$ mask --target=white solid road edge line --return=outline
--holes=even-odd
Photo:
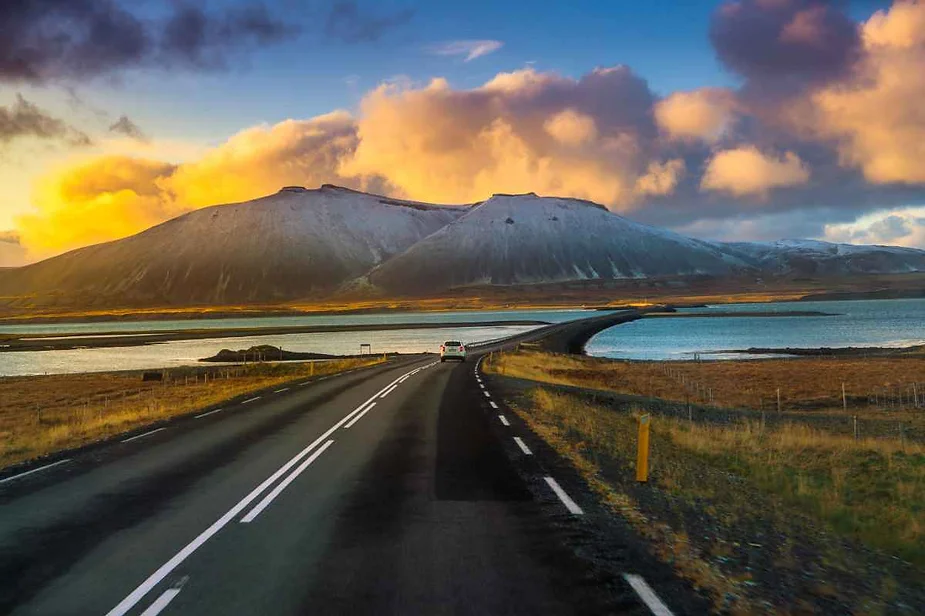
[[[575,515],[584,515],[583,511],[559,485],[552,477],[547,476],[543,478],[560,500],[565,505],[569,512]]]
[[[518,446],[525,455],[532,455],[532,452],[525,443],[520,437],[513,437],[513,439]]]
[[[212,414],[220,412],[224,410],[224,408],[219,408],[195,416],[196,419],[208,416]]]
[[[70,459],[65,459],[52,463],[21,473],[2,479],[0,479],[0,484],[8,482],[40,471],[45,470],[50,468],[70,461]]]
[[[227,512],[160,567],[110,611],[105,616],[122,616],[134,607],[142,598],[203,544],[231,521],[265,490],[338,429],[350,420],[361,408],[374,399],[383,391],[395,383],[396,379],[374,395],[365,403],[345,416],[309,445],[297,454],[254,489]]]
[[[316,451],[300,465],[287,477],[282,481],[269,493],[246,515],[242,518],[241,523],[249,523],[254,519],[267,507],[303,472],[334,443],[333,439],[328,441]]]
[[[623,576],[640,598],[655,616],[673,616],[673,614],[667,606],[660,599],[646,582],[642,576],[631,574],[624,574]]]
[[[140,615],[143,616],[156,616],[167,607],[172,600],[180,593],[181,588],[170,588],[161,595]]]
[[[151,435],[161,431],[166,430],[166,427],[162,427],[154,430],[149,431],[139,435],[137,435],[123,440],[120,442],[125,443]]]
[[[511,425],[507,419],[504,415],[500,415],[498,416],[502,424],[509,427]]]
[[[358,414],[348,423],[344,427],[344,429],[349,429],[370,411],[374,407],[376,406],[377,402],[371,402]]]

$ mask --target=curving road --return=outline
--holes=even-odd
[[[526,433],[517,437],[503,406],[476,370],[476,362],[441,364],[429,355],[331,377],[295,383],[84,452],[58,464],[0,480],[0,613],[25,614],[358,614],[558,614],[612,611],[647,613],[643,600],[626,588],[591,586],[563,547],[558,516],[579,516],[582,507],[551,477],[546,480],[547,502],[537,502],[518,473],[516,457],[533,456]]]

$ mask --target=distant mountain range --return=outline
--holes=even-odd
[[[318,299],[347,291],[381,296],[432,295],[465,287],[545,284],[570,281],[754,277],[836,276],[925,272],[925,251],[895,247],[846,245],[807,240],[786,240],[768,243],[728,243],[706,242],[631,221],[595,203],[576,199],[539,197],[535,195],[496,195],[483,202],[465,206],[443,206],[393,199],[324,184],[320,189],[285,188],[276,194],[249,202],[200,209],[124,239],[83,248],[28,266],[0,271],[0,297],[27,297],[32,304],[93,307],[263,303]]]

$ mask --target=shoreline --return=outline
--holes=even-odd
[[[192,340],[311,333],[333,333],[348,332],[464,328],[510,326],[543,326],[551,323],[537,320],[493,320],[484,321],[384,324],[327,325],[307,326],[195,329],[183,330],[116,332],[95,332],[91,334],[73,333],[50,336],[46,334],[0,334],[0,353],[11,352],[66,350],[80,349],[145,346],[158,343],[186,340]]]

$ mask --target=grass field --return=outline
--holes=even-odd
[[[647,412],[646,399],[681,397],[660,364],[613,362],[524,351],[495,358],[486,368],[491,372],[553,384],[581,386],[645,397],[620,405],[595,399],[594,393],[570,392],[552,387],[532,388],[516,409],[534,431],[574,464],[601,498],[652,542],[657,554],[714,597],[718,609],[748,613],[760,610],[751,598],[757,585],[780,586],[792,578],[793,601],[781,596],[779,607],[784,613],[818,609],[817,601],[836,599],[862,613],[882,613],[899,588],[924,588],[925,577],[920,574],[913,584],[902,582],[904,561],[918,568],[925,566],[925,443],[896,438],[861,438],[809,426],[802,417],[823,411],[797,410],[772,426],[745,414],[717,424],[657,414],[652,414],[650,483],[644,486],[634,483],[638,415]],[[863,371],[851,360],[792,360],[688,365],[677,368],[733,390],[732,385],[759,387],[787,383],[794,399],[818,402],[817,410],[837,408],[842,402],[824,390],[851,373],[870,387],[897,371],[887,362]],[[925,414],[925,409],[896,411],[899,415]],[[870,553],[853,549],[852,545],[863,545]],[[913,361],[908,370],[922,370]],[[727,404],[739,400],[730,393]],[[803,605],[795,597],[810,597]]]
[[[381,358],[358,358],[317,362],[292,364],[253,364],[235,367],[179,368],[167,370],[163,381],[142,381],[141,372],[118,372],[0,378],[0,468],[61,450],[80,446],[174,416],[181,415],[249,392],[306,376],[328,374],[381,362]]]

